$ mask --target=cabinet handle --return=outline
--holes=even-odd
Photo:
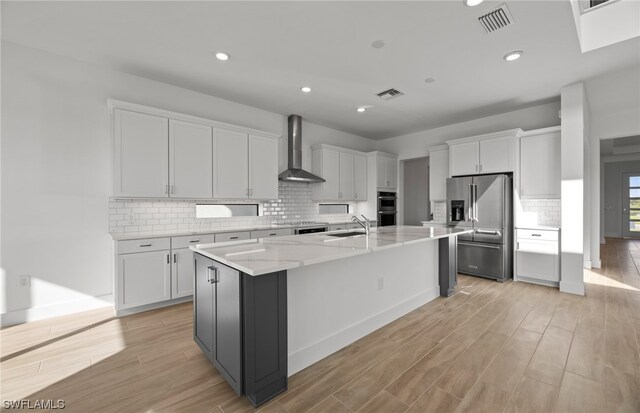
[[[541,234],[530,234],[534,237],[541,237]]]
[[[149,244],[139,244],[139,247],[151,247],[152,245],[152,243],[147,243]]]
[[[269,236],[275,236],[278,234],[276,233],[270,233]]]
[[[479,169],[481,173],[482,171],[482,164],[480,164]]]
[[[231,240],[238,239],[238,236],[233,236],[235,237],[230,237]]]
[[[207,281],[212,284],[213,284],[218,282],[218,268],[214,266],[211,266],[207,267]]]
[[[167,257],[167,261],[166,261],[168,265],[170,262],[170,254],[166,254],[168,255],[165,257]]]
[[[177,254],[173,254],[173,263],[176,263],[177,261]]]
[[[175,186],[174,185],[170,185],[170,193],[173,194],[174,194],[175,190]]]
[[[194,240],[191,240],[188,242],[193,243],[197,243],[201,241],[198,239]]]

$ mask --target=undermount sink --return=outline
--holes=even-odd
[[[360,235],[365,235],[365,232],[361,231],[350,231],[348,232],[343,232],[339,233],[327,234],[326,235],[334,237],[348,237]]]

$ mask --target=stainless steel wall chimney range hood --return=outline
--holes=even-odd
[[[324,179],[302,169],[302,118],[298,115],[290,115],[288,118],[288,169],[279,174],[279,180],[284,181],[308,183],[326,182]]]

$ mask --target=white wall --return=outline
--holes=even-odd
[[[560,103],[557,101],[492,116],[421,131],[406,135],[391,138],[379,141],[377,148],[381,151],[398,154],[400,159],[407,159],[428,156],[426,148],[442,144],[447,140],[472,136],[504,130],[518,128],[528,130],[560,125],[559,117]]]
[[[588,107],[582,82],[561,88],[562,109],[561,136],[561,224],[562,228],[561,239],[561,274],[560,291],[584,295],[583,266],[585,240],[584,235],[585,206],[584,189],[585,159],[584,155],[586,126],[588,122]]]
[[[204,117],[286,135],[286,120],[284,116],[169,85],[97,67],[54,55],[3,42],[2,55],[1,230],[1,267],[6,272],[1,281],[0,308],[3,323],[19,321],[30,317],[50,316],[86,306],[94,306],[111,300],[113,259],[111,238],[108,233],[110,162],[109,114],[106,103],[108,97]],[[307,123],[304,131],[307,145],[320,141],[338,143],[342,146],[366,149],[368,140]],[[18,275],[29,274],[32,278],[31,288],[18,288]]]

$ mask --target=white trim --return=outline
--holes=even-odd
[[[107,294],[101,296],[93,297],[89,297],[78,300],[31,308],[12,311],[0,314],[0,326],[4,327],[22,323],[40,320],[101,308],[108,307],[113,307],[113,294]]]
[[[175,299],[163,301],[135,307],[128,308],[116,311],[116,315],[119,317],[134,314],[151,310],[170,306],[186,302],[193,301],[193,295],[182,297]],[[217,247],[220,244],[216,244]]]
[[[574,283],[565,281],[560,281],[560,288],[559,288],[561,292],[567,293],[584,296],[585,294],[584,282],[577,283]]]
[[[427,153],[430,154],[433,152],[437,152],[442,151],[449,150],[449,145],[443,144],[445,145],[441,145],[429,147],[427,149]]]
[[[515,128],[517,129],[512,129],[485,134],[451,140],[447,140],[446,142],[448,145],[464,143],[480,141],[500,138],[509,137],[514,137],[519,138],[524,132],[521,128]]]
[[[359,151],[347,148],[345,148],[337,146],[325,144],[319,143],[321,144],[315,144],[311,146],[311,150],[313,151],[322,150],[331,150],[340,152],[344,153],[348,153],[356,155],[366,156],[368,154],[365,152]]]
[[[538,129],[525,131],[521,134],[521,137],[528,137],[547,134],[556,132],[559,133],[561,132],[561,126],[560,125],[556,126]]]
[[[600,269],[601,267],[601,260],[596,260],[598,261],[592,261],[592,268]]]
[[[288,377],[296,373],[361,338],[421,306],[433,300],[439,296],[439,285],[412,297],[407,300],[359,322],[302,349],[294,353],[288,354]]]
[[[583,268],[587,269],[591,269],[592,267],[592,262],[589,260],[584,260],[583,263]]]
[[[178,120],[210,126],[218,128],[229,129],[244,133],[253,134],[276,139],[280,139],[282,135],[277,134],[247,127],[213,120],[176,112],[113,99],[107,99],[108,108],[112,112],[116,109],[126,110],[145,114],[158,116]]]
[[[628,154],[612,155],[608,155],[602,156],[602,161],[605,163],[626,162],[629,161],[636,161],[640,160],[640,153],[630,153]]]

